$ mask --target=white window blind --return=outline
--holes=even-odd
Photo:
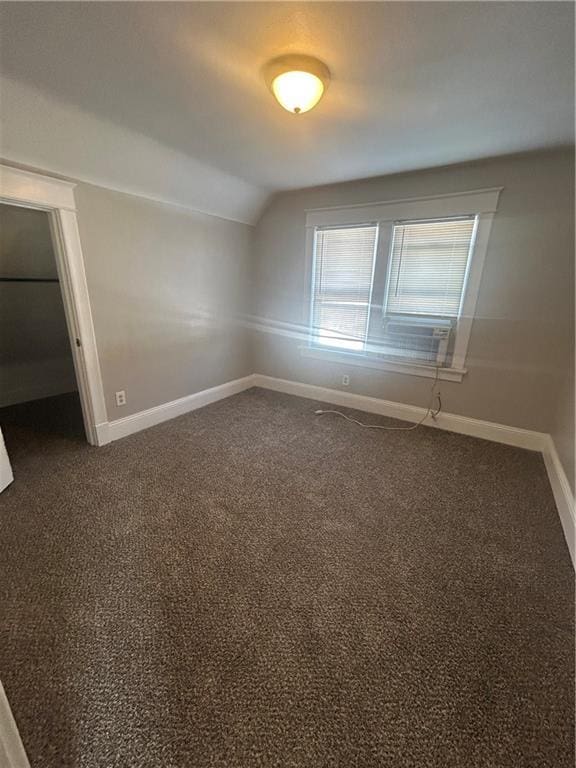
[[[378,232],[378,225],[357,226],[325,229],[318,229],[315,234],[314,281],[312,304],[312,333],[316,343],[350,349],[363,349],[367,333],[375,256]]]
[[[476,216],[467,218],[405,222],[394,225],[386,301],[386,313],[427,315],[439,317],[456,317],[459,311],[476,221]]]

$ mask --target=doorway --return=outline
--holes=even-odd
[[[63,398],[58,406],[43,408],[49,421],[59,417],[62,425],[67,418],[66,394],[71,408],[80,409],[83,436],[91,445],[102,445],[108,442],[108,426],[95,336],[76,216],[74,183],[0,164],[0,204],[4,213],[21,220],[32,215],[38,230],[49,236],[45,254],[38,258],[39,248],[35,248],[35,257],[22,252],[8,261],[9,273],[5,275],[0,268],[0,276],[19,278],[1,283],[14,293],[15,286],[36,292],[36,310],[31,301],[28,307],[28,347],[33,346],[34,338],[32,317],[40,305],[61,308],[59,319],[52,328],[48,348],[60,354],[52,354],[51,377],[44,373],[36,377],[38,387],[51,385],[55,390],[51,396]],[[2,385],[15,398],[14,390],[23,386],[24,372],[34,368],[32,363],[13,369],[8,382]],[[22,403],[14,402],[7,407],[21,408]],[[15,303],[26,304],[21,295]],[[28,273],[18,272],[26,266]],[[33,385],[29,380],[29,391],[30,395]],[[35,402],[47,399],[35,397]],[[49,266],[47,254],[52,258]]]
[[[83,417],[55,256],[48,212],[0,203],[0,428],[9,447],[16,444],[21,451],[33,435],[54,432],[84,440]]]

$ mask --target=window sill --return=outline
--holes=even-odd
[[[323,360],[331,362],[340,362],[344,364],[429,378],[436,378],[436,368],[423,364],[386,360],[367,354],[357,352],[338,350],[309,345],[300,347],[300,353],[304,357]],[[463,369],[449,368],[438,368],[438,380],[461,382],[467,371]]]

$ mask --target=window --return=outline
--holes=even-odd
[[[422,375],[435,375],[436,368],[447,372],[439,377],[461,381],[488,236],[501,189],[491,189],[457,195],[310,211],[307,216],[307,225],[315,228],[309,242],[313,247],[313,259],[309,349],[314,356],[347,355],[350,362],[371,367],[388,367]]]
[[[386,300],[386,312],[441,317],[457,317],[459,313],[476,221],[476,216],[467,218],[408,222],[401,222],[394,225]]]
[[[437,366],[446,366],[449,361],[449,351],[453,344],[464,293],[469,260],[473,245],[476,222],[475,215],[464,218],[398,222],[394,224],[384,299],[383,338],[382,353],[393,358],[411,360]]]
[[[373,225],[338,228],[318,229],[315,234],[314,277],[312,308],[312,334],[316,343],[329,346],[362,351],[366,340],[371,301],[374,262],[378,228]]]

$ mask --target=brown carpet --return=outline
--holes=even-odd
[[[406,433],[368,432],[335,417],[314,417],[314,402],[254,389],[100,449],[87,447],[74,429],[58,433],[6,424],[6,437],[17,481],[0,498],[1,675],[34,768],[366,768],[567,768],[573,765],[574,691],[573,574],[542,460],[538,454],[426,428]]]

